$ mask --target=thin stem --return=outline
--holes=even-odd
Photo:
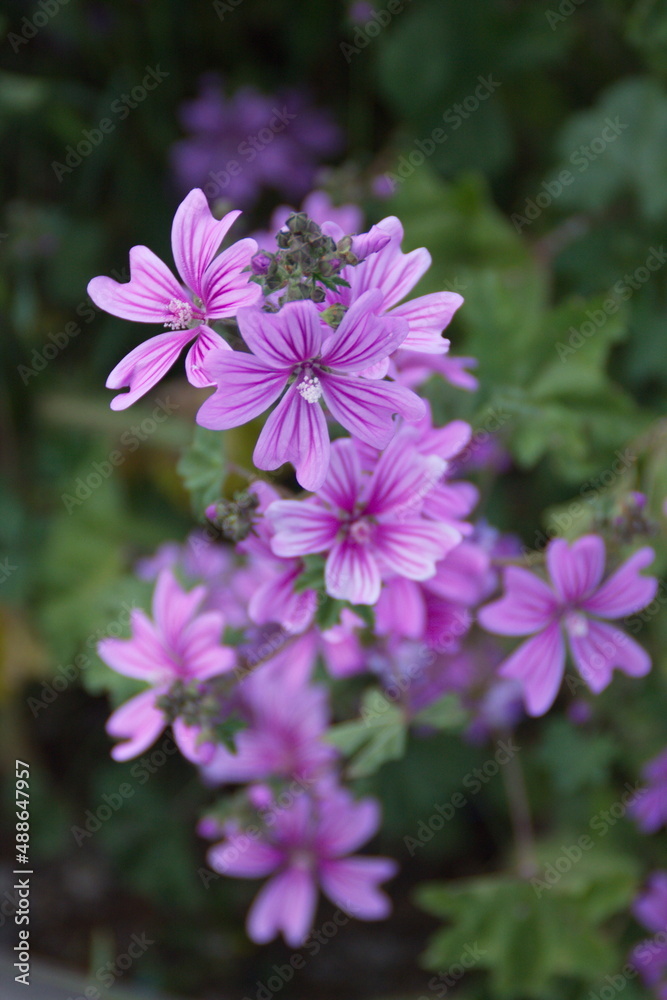
[[[533,825],[523,769],[518,754],[514,753],[509,758],[502,771],[512,827],[517,871],[522,878],[529,878],[535,875],[538,869],[535,846]],[[511,743],[512,733],[509,729],[502,733],[506,741]]]

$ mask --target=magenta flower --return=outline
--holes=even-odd
[[[633,555],[601,585],[605,564],[605,545],[599,536],[589,534],[569,545],[563,538],[551,541],[546,552],[546,562],[552,585],[548,585],[534,574],[517,566],[505,570],[505,596],[479,610],[479,619],[484,628],[500,635],[533,635],[500,666],[500,675],[517,679],[522,683],[528,713],[535,716],[544,714],[554,702],[562,680],[565,661],[565,634],[574,661],[586,683],[596,695],[610,683],[615,666],[631,676],[644,676],[650,669],[651,663],[647,652],[624,632],[598,619],[618,619],[642,610],[653,598],[657,589],[657,579],[639,576],[639,571],[652,561],[655,552],[647,546]]]
[[[224,625],[224,616],[218,611],[197,612],[206,595],[205,587],[197,587],[188,593],[182,590],[170,569],[164,569],[159,575],[153,598],[153,622],[139,609],[133,610],[131,620],[133,636],[129,639],[106,638],[98,644],[98,652],[101,659],[117,673],[149,682],[150,689],[134,697],[113,712],[107,723],[107,732],[112,736],[125,741],[112,749],[111,753],[115,760],[126,760],[138,755],[151,745],[165,727],[167,721],[164,712],[156,706],[157,699],[168,694],[174,682],[205,681],[230,670],[234,662],[234,651],[219,644]],[[207,749],[198,746],[199,728],[177,719],[173,724],[174,739],[185,757],[199,763],[213,752],[211,744]]]
[[[275,553],[284,557],[328,551],[325,574],[326,587],[329,595],[359,604],[373,604],[378,600],[383,575],[423,580],[434,575],[437,562],[461,540],[460,532],[449,525],[426,520],[421,515],[423,499],[444,471],[445,463],[436,456],[421,456],[412,449],[405,449],[398,438],[384,453],[370,476],[363,473],[355,441],[344,439],[333,444],[329,474],[317,498],[301,501],[279,501],[268,507],[266,515],[273,523],[276,532],[272,544]]]
[[[201,407],[196,420],[202,426],[217,430],[240,426],[258,416],[287,391],[260,433],[252,460],[259,469],[274,470],[289,460],[295,465],[298,482],[307,490],[318,490],[325,479],[329,463],[330,442],[325,416],[319,402],[322,398],[332,416],[351,433],[380,449],[386,446],[395,432],[391,414],[399,413],[409,421],[421,418],[425,405],[410,389],[363,375],[364,370],[384,361],[406,336],[406,322],[375,315],[382,299],[379,291],[370,291],[353,303],[336,331],[323,324],[313,301],[288,302],[276,315],[253,309],[240,310],[237,319],[242,335],[253,354],[218,350],[210,355],[209,368],[218,389]]]
[[[351,287],[328,292],[323,308],[337,301],[348,307],[370,289],[378,289],[382,294],[382,309],[386,317],[400,318],[408,322],[408,333],[401,345],[402,350],[431,354],[445,354],[449,348],[449,341],[440,335],[464,300],[460,294],[448,291],[435,292],[402,302],[431,265],[431,256],[424,247],[406,254],[402,252],[403,226],[397,217],[388,217],[373,227],[373,231],[383,231],[391,238],[381,249],[357,265],[344,267],[341,275]],[[338,226],[329,223],[323,230],[336,241],[345,234]]]
[[[375,920],[386,918],[390,910],[390,900],[378,889],[378,884],[396,875],[397,865],[392,859],[378,857],[346,856],[366,842],[378,829],[380,817],[377,803],[371,799],[356,801],[343,789],[328,784],[320,788],[318,797],[302,793],[295,795],[290,805],[275,812],[275,823],[259,838],[252,839],[239,828],[229,827],[226,839],[208,852],[210,866],[220,873],[236,877],[259,878],[275,873],[257,896],[248,915],[247,932],[256,943],[266,943],[281,933],[291,947],[300,947],[306,939],[315,915],[318,885],[336,907],[360,919]]]
[[[146,246],[134,246],[130,252],[131,281],[123,284],[104,276],[93,278],[88,286],[89,296],[98,307],[115,316],[133,321],[160,323],[171,331],[157,335],[132,350],[113,370],[107,380],[107,387],[115,389],[129,386],[129,392],[115,396],[110,405],[116,410],[126,409],[157,383],[173,365],[183,348],[194,340],[186,359],[186,375],[193,385],[201,387],[213,384],[207,370],[207,356],[212,349],[231,350],[225,341],[208,325],[209,321],[233,317],[240,307],[249,306],[261,297],[259,286],[248,281],[249,275],[243,272],[258,247],[253,239],[242,239],[216,256],[221,243],[240,211],[229,212],[220,222],[212,216],[204,193],[197,188],[189,193],[176,211],[172,228],[172,249],[175,262],[187,287],[183,286],[164,263]]]
[[[642,774],[648,786],[630,802],[628,810],[643,832],[648,834],[657,832],[660,828],[667,825],[667,748],[643,768]]]
[[[636,919],[655,935],[634,948],[631,957],[632,964],[638,969],[646,986],[652,989],[660,1000],[667,1000],[667,945],[665,941],[665,927],[667,927],[667,871],[658,870],[651,873],[646,891],[637,898],[633,906],[633,912]]]

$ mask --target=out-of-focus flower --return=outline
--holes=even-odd
[[[667,944],[665,940],[665,927],[667,927],[667,871],[654,871],[649,878],[647,888],[636,900],[633,907],[633,913],[638,921],[655,934],[655,938],[646,940],[633,949],[631,956],[632,964],[638,969],[645,984],[654,991],[658,1000],[667,1000]]]
[[[648,786],[643,793],[630,803],[628,810],[644,833],[654,833],[663,826],[667,826],[667,748],[653,759],[643,768],[642,775]]]
[[[292,948],[303,944],[313,923],[319,887],[337,907],[359,919],[376,920],[385,918],[390,910],[390,901],[377,885],[395,875],[397,864],[389,858],[347,856],[366,842],[378,829],[380,818],[377,803],[371,799],[355,801],[348,792],[327,782],[314,794],[302,793],[294,796],[291,805],[274,813],[274,822],[261,838],[249,839],[242,829],[229,825],[225,840],[210,849],[208,856],[211,867],[222,874],[248,878],[272,876],[257,896],[248,915],[247,928],[249,936],[258,943],[266,943],[281,933]]]
[[[610,683],[614,666],[635,677],[647,674],[651,665],[647,652],[625,633],[599,619],[619,619],[643,609],[655,596],[658,580],[638,574],[654,557],[653,549],[646,547],[636,552],[605,582],[601,583],[605,566],[605,544],[599,536],[587,535],[570,545],[563,539],[553,539],[547,548],[546,560],[551,586],[531,572],[519,567],[505,569],[505,596],[479,610],[479,619],[484,628],[500,635],[533,635],[500,666],[500,675],[517,679],[522,683],[528,713],[535,716],[544,714],[554,702],[563,677],[567,638],[572,656],[583,678],[594,693],[599,693]]]
[[[226,96],[221,78],[213,74],[202,78],[198,96],[181,107],[181,124],[189,135],[175,143],[172,149],[171,161],[176,180],[183,191],[200,185],[209,198],[224,198],[245,208],[252,206],[264,189],[271,189],[290,199],[301,199],[313,186],[317,165],[341,151],[342,134],[329,112],[313,107],[303,93],[294,90],[268,95],[252,87],[242,87],[230,97]]]

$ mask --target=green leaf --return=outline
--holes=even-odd
[[[543,732],[542,744],[537,753],[537,760],[547,769],[554,787],[560,794],[569,795],[583,789],[596,787],[606,782],[609,776],[609,768],[616,755],[615,743],[611,738],[601,735],[593,735],[580,731],[563,718],[554,718],[546,721]]]
[[[418,713],[413,720],[415,724],[422,724],[440,730],[460,730],[467,721],[468,717],[462,706],[458,697],[453,694],[448,694]]]
[[[404,755],[406,740],[406,724],[402,712],[376,687],[365,692],[362,701],[361,718],[352,722],[335,725],[329,729],[326,739],[351,758],[348,764],[347,772],[350,778],[359,778],[373,774],[387,761],[398,759]]]
[[[197,516],[201,516],[206,508],[220,498],[226,474],[224,450],[224,437],[222,433],[197,426],[192,444],[185,449],[178,463],[177,470],[190,494],[193,510]]]

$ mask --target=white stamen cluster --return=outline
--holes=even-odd
[[[322,396],[322,388],[319,379],[315,376],[310,376],[306,375],[297,387],[299,392],[306,402],[311,403],[316,403]]]
[[[583,613],[571,611],[567,617],[567,623],[571,633],[574,637],[581,638],[585,637],[589,631],[587,618]]]
[[[164,323],[165,328],[173,330],[186,329],[190,326],[193,318],[193,310],[191,304],[185,301],[181,300],[172,299],[168,305],[166,313],[170,318]]]

